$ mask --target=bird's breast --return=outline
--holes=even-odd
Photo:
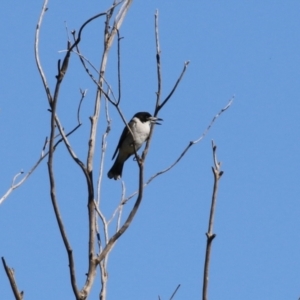
[[[134,137],[135,143],[137,148],[140,148],[145,141],[146,141],[149,136],[150,130],[150,126],[147,122],[145,123],[139,122],[135,122],[133,127],[132,130]]]

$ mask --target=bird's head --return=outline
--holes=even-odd
[[[150,113],[146,112],[139,112],[135,114],[133,118],[138,118],[141,122],[145,123],[146,122],[151,122],[149,123],[153,124],[162,125],[156,121],[163,121],[163,119],[157,117],[153,117]]]

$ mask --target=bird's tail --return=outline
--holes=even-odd
[[[122,177],[122,173],[124,162],[119,162],[117,158],[113,165],[111,169],[109,171],[107,175],[110,179],[114,178],[116,180]]]

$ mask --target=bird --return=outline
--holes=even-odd
[[[124,128],[113,156],[112,160],[114,159],[117,153],[118,153],[117,157],[113,165],[107,174],[108,178],[110,179],[114,178],[114,180],[121,179],[122,175],[123,166],[126,160],[137,151],[140,149],[143,144],[149,137],[151,126],[153,124],[162,125],[156,121],[163,121],[161,118],[153,117],[150,113],[146,112],[137,112],[132,118],[128,124],[132,134],[130,132],[126,125]],[[135,148],[134,150],[133,142],[135,142]],[[134,139],[132,138],[133,133]]]

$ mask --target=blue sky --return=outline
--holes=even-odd
[[[168,95],[181,71],[185,61],[191,61],[188,69],[174,96],[162,110],[159,116],[164,119],[163,126],[156,127],[146,165],[146,178],[170,165],[178,156],[187,144],[201,135],[214,115],[235,95],[235,99],[231,108],[218,119],[204,140],[193,147],[175,168],[155,180],[145,191],[143,202],[131,226],[117,243],[109,258],[108,299],[163,299],[168,299],[178,284],[182,284],[175,299],[199,299],[201,294],[204,257],[209,210],[213,182],[211,140],[215,141],[224,174],[220,183],[214,230],[217,236],[213,243],[209,291],[210,299],[263,299],[282,300],[300,298],[300,240],[299,171],[300,65],[300,3],[296,1],[175,1],[169,2],[153,1],[134,1],[121,29],[122,100],[121,107],[128,121],[137,110],[153,112],[157,87],[154,30],[154,13],[158,8],[164,97]],[[9,187],[13,176],[22,169],[27,172],[40,155],[45,138],[49,133],[50,116],[46,96],[35,65],[33,49],[35,29],[42,3],[5,2],[0,12],[1,39],[0,140],[0,195],[4,194]],[[29,299],[73,299],[69,278],[67,258],[57,227],[50,201],[46,160],[39,167],[26,183],[14,192],[0,207],[0,253],[15,270],[18,285]],[[59,204],[74,252],[79,286],[84,282],[87,269],[87,216],[85,183],[83,176],[67,155],[64,147],[60,147],[56,154],[55,168],[58,181]],[[41,59],[50,87],[54,87],[58,60],[66,46],[65,20],[69,30],[78,29],[85,20],[108,7],[109,1],[63,1],[51,1],[41,31]],[[79,89],[88,89],[81,116],[83,124],[79,131],[70,139],[79,157],[85,160],[92,105],[95,95],[95,88],[74,54],[61,91],[58,111],[65,129],[71,129],[76,123],[77,104],[80,98]],[[95,22],[84,32],[81,50],[95,65],[99,65],[103,42],[102,36],[103,18]],[[103,212],[109,217],[120,200],[121,183],[105,179],[102,194]],[[113,125],[109,138],[104,171],[108,171],[112,163],[111,158],[123,126],[114,108],[109,107]],[[125,164],[124,177],[128,196],[136,189],[137,165],[131,159]],[[116,47],[114,46],[109,58],[107,77],[113,88],[117,89],[116,70]],[[3,268],[0,272],[0,299],[13,299]],[[102,113],[96,150],[100,153],[100,140],[105,124]],[[90,299],[97,299],[99,287],[98,277]],[[124,215],[128,212],[133,202],[129,202],[124,209]],[[97,175],[99,155],[96,159],[95,171]]]

